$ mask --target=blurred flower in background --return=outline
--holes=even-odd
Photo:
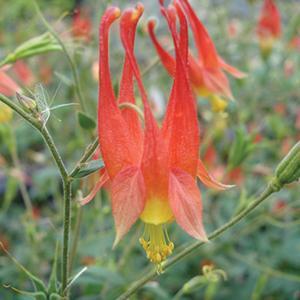
[[[243,78],[247,75],[225,62],[223,58],[219,55],[214,44],[205,27],[198,17],[188,1],[184,0],[180,1],[190,25],[194,37],[197,53],[196,57],[189,51],[189,74],[192,85],[196,94],[208,98],[210,101],[212,106],[212,110],[216,112],[221,112],[225,110],[227,106],[227,101],[224,99],[232,99],[233,97],[228,80],[224,72],[225,71],[237,78]],[[175,60],[161,45],[154,33],[155,21],[151,20],[148,24],[148,28],[150,36],[164,66],[171,75],[174,76],[175,68]]]
[[[281,34],[281,18],[279,10],[275,4],[274,0],[265,0],[262,7],[256,30],[263,58],[268,58],[272,50],[275,41],[278,40]]]

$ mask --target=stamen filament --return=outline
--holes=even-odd
[[[166,229],[163,224],[157,225],[150,224],[146,223],[143,235],[140,239],[140,243],[143,247],[149,260],[156,265],[157,273],[163,273],[162,266],[162,262],[170,255],[171,255],[174,248],[174,244],[170,240]]]

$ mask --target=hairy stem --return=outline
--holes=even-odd
[[[212,240],[216,238],[236,224],[250,213],[261,203],[273,193],[279,190],[271,183],[263,192],[242,211],[225,224],[211,233],[208,237],[209,240]],[[154,269],[140,279],[134,282],[129,288],[129,289],[118,297],[117,300],[123,300],[127,299],[146,283],[150,280],[154,278],[158,275],[155,269]],[[199,241],[197,241],[192,243],[172,258],[166,261],[163,265],[163,269],[165,270],[172,266],[180,260],[187,256],[197,249],[197,248],[206,243]]]
[[[80,170],[82,166],[82,164],[86,162],[91,156],[94,153],[98,146],[98,138],[96,138],[86,149],[86,150],[83,155],[78,162],[75,167],[70,173],[70,178],[71,178],[77,174]]]
[[[67,294],[68,292],[66,288],[68,283],[69,271],[69,247],[70,233],[71,205],[71,182],[68,180],[64,180],[63,184],[64,194],[64,201],[63,224],[63,242],[62,265],[62,282],[61,293],[64,298],[64,299],[68,299],[68,295]]]

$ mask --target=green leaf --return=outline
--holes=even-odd
[[[102,160],[93,160],[83,164],[82,165],[79,171],[74,175],[73,174],[73,178],[81,178],[87,176],[92,173],[96,172],[98,170],[103,168],[104,166],[104,164]]]
[[[3,245],[1,241],[0,243],[0,247],[11,260],[25,273],[32,282],[36,290],[36,291],[45,293],[46,295],[46,288],[42,280],[41,280],[34,275],[29,271],[21,264],[17,261],[17,259],[12,256],[6,249]]]
[[[20,290],[16,288],[9,285],[3,285],[4,288],[10,289],[16,293],[21,295],[30,296],[34,297],[36,300],[45,300],[47,299],[47,295],[43,292],[30,292],[22,290]]]
[[[96,128],[96,122],[91,117],[86,114],[82,112],[78,112],[78,119],[80,127],[86,130],[92,130]]]

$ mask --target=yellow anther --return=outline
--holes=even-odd
[[[161,264],[172,252],[174,248],[174,244],[169,240],[166,229],[163,225],[145,224],[145,230],[143,236],[138,240],[144,249],[146,253],[148,259],[155,264],[158,273],[162,273],[162,268]]]

